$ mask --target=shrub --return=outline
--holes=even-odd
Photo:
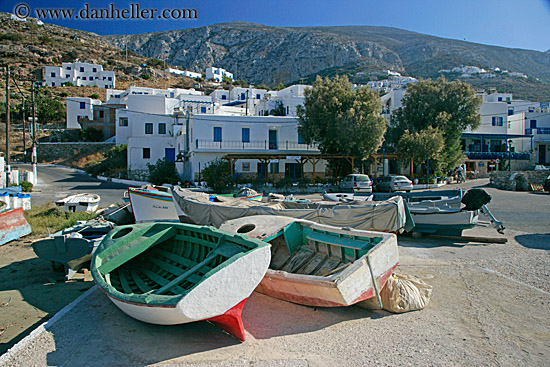
[[[217,193],[230,193],[233,189],[234,184],[235,186],[235,180],[230,174],[230,168],[228,162],[219,157],[212,161],[211,161],[209,165],[202,170],[201,174],[208,187],[213,191]]]
[[[24,37],[20,34],[14,33],[9,33],[5,34],[0,34],[0,40],[9,40],[13,42],[19,42],[23,41]]]
[[[95,177],[102,174],[106,176],[112,177],[116,174],[125,174],[127,167],[127,145],[123,144],[114,147],[105,154],[105,158],[102,162],[86,167],[86,172]]]
[[[70,87],[74,87],[74,84],[71,82],[66,82],[65,81],[64,86]]]
[[[21,181],[20,183],[23,192],[32,192],[33,186],[34,185],[30,182],[26,181]]]
[[[60,95],[60,97],[68,97],[68,93],[66,92],[61,92]]]
[[[148,80],[152,77],[149,74],[145,73],[144,73],[140,75],[141,78],[145,80]]]
[[[88,97],[94,99],[98,99],[100,98],[99,94],[95,93],[94,93]]]
[[[171,185],[177,184],[180,180],[180,178],[175,167],[175,163],[164,159],[160,159],[154,164],[148,164],[147,167],[149,171],[149,180],[152,184],[157,185],[161,185],[166,183]]]
[[[104,140],[103,132],[92,127],[88,127],[82,131],[82,138],[84,141],[93,142],[99,142]]]

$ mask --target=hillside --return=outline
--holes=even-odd
[[[232,22],[196,28],[142,34],[107,36],[107,40],[121,47],[126,45],[137,53],[149,57],[164,58],[171,64],[195,71],[201,71],[212,65],[224,68],[234,73],[236,77],[254,83],[261,83],[273,86],[281,82],[287,84],[305,79],[311,80],[310,76],[346,73],[354,80],[357,72],[367,72],[388,69],[419,78],[433,78],[439,75],[438,70],[464,65],[469,65],[487,68],[497,67],[526,74],[533,78],[534,95],[541,100],[550,100],[550,53],[485,45],[430,36],[394,28],[362,26],[286,28],[242,22]],[[515,80],[505,82],[495,81],[496,87],[514,84]]]

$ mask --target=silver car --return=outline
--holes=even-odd
[[[379,191],[389,192],[400,191],[404,191],[409,192],[413,189],[413,185],[411,181],[407,177],[403,176],[386,176],[383,180],[376,185],[376,190]]]
[[[343,190],[349,190],[355,192],[365,192],[369,193],[372,192],[372,182],[368,175],[362,174],[350,174],[346,176],[341,182],[339,187]]]

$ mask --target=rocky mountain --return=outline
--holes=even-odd
[[[512,49],[441,38],[393,28],[366,26],[318,27],[303,27],[299,28],[275,27],[243,22],[232,22],[196,28],[142,34],[107,36],[108,40],[123,48],[127,47],[141,55],[163,59],[168,63],[196,71],[203,71],[206,67],[214,65],[232,72],[240,79],[255,83],[264,83],[270,85],[293,82],[314,74],[321,74],[331,69],[346,69],[355,72],[389,69],[417,77],[436,77],[440,69],[464,65],[470,65],[488,68],[495,67],[523,73],[531,77],[550,82],[550,53],[519,49]]]

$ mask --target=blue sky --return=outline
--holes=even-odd
[[[31,16],[35,16],[35,10],[43,8],[67,8],[82,9],[87,1],[91,8],[107,8],[111,2],[119,9],[130,8],[130,3],[139,4],[141,8],[174,9],[197,9],[199,19],[155,20],[67,20],[41,19],[45,22],[102,34],[130,34],[195,27],[218,23],[241,20],[275,26],[302,26],[369,25],[394,27],[436,36],[500,46],[545,51],[550,49],[550,0],[461,0],[457,1],[439,0],[244,0],[237,1],[217,0],[177,0],[161,1],[141,0],[125,1],[115,0],[49,1],[27,0],[20,1],[0,0],[0,11],[13,12],[16,5],[24,3],[30,6]]]

